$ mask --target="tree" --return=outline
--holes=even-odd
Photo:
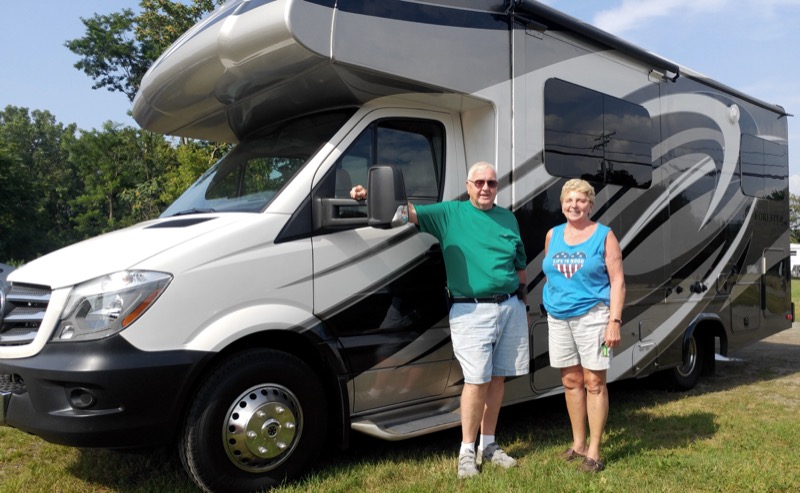
[[[80,18],[86,28],[86,36],[65,42],[65,46],[81,58],[74,66],[85,73],[95,81],[93,89],[105,88],[112,92],[122,92],[132,101],[147,70],[162,52],[217,4],[222,4],[224,0],[193,0],[188,5],[167,0],[140,0],[141,13],[137,15],[129,9],[106,15],[96,14],[88,19]]]
[[[140,0],[141,12],[137,15],[128,9],[107,15],[95,15],[89,19],[81,19],[86,27],[86,36],[64,43],[70,50],[82,57],[74,66],[96,80],[93,89],[105,88],[113,92],[122,92],[132,101],[149,66],[180,36],[217,5],[222,5],[225,0],[192,0],[188,2],[176,2],[168,0]],[[118,198],[128,205],[134,214],[143,219],[155,216],[159,207],[172,201],[230,146],[180,139],[181,145],[173,149],[174,155],[160,154],[161,158],[167,159],[178,165],[167,167],[164,175],[141,182],[132,188],[123,187]],[[142,132],[141,137],[152,142],[155,137]],[[109,214],[115,221],[119,218],[113,213]],[[93,229],[85,222],[83,228]],[[83,220],[90,220],[84,214]],[[92,138],[100,138],[96,133]]]
[[[70,160],[77,171],[81,181],[81,191],[71,203],[74,213],[71,218],[75,228],[83,237],[90,237],[156,217],[169,204],[163,201],[161,192],[163,177],[171,173],[178,164],[175,150],[164,136],[131,127],[117,125],[107,122],[101,131],[84,132],[80,137],[69,145]]]
[[[19,159],[12,154],[7,144],[0,142],[0,197],[3,197],[0,201],[0,261],[7,263],[11,260],[20,260],[24,258],[26,247],[30,240],[31,230],[25,226],[34,218],[35,205],[33,201],[34,194],[31,181],[26,179],[26,175]]]
[[[190,141],[184,143],[176,148],[176,155],[179,165],[171,170],[163,177],[161,198],[164,203],[170,204],[179,197],[191,184],[215,162],[232,147],[228,144],[218,144],[200,141]]]
[[[0,258],[23,262],[80,240],[155,217],[230,147],[206,142],[175,141],[148,131],[106,123],[100,131],[80,132],[74,124],[64,127],[48,112],[8,106],[0,114],[0,216]],[[123,93],[132,101],[147,69],[168,46],[223,0],[194,0],[183,2],[164,0],[141,0],[139,14],[127,9],[107,15],[95,15],[89,19],[81,19],[86,27],[86,36],[64,43],[81,58],[74,66],[94,79],[94,88]]]
[[[792,194],[790,194],[790,241],[793,243],[800,243],[800,196]]]
[[[18,260],[29,260],[73,241],[75,236],[70,223],[71,212],[69,202],[76,194],[77,182],[75,173],[67,159],[66,144],[75,138],[77,127],[73,124],[66,127],[56,121],[54,116],[47,111],[35,110],[31,112],[26,108],[7,106],[0,114],[0,147],[3,151],[4,189],[16,199],[8,205],[13,208],[13,221],[3,224],[4,237],[15,239],[2,241],[7,251],[0,251],[0,255]]]

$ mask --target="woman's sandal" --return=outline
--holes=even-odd
[[[584,472],[598,473],[605,468],[605,464],[599,461],[595,461],[595,460],[588,457],[585,457],[581,464],[579,464],[578,469],[579,471]]]
[[[576,459],[581,459],[585,457],[585,456],[577,452],[572,448],[569,448],[561,454],[561,458],[568,462],[572,461]]]

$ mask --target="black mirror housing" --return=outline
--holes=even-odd
[[[408,222],[408,208],[402,171],[394,167],[386,165],[377,165],[369,169],[368,182],[369,197],[367,201],[368,226],[384,229],[400,226]]]

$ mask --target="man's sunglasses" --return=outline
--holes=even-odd
[[[469,182],[473,184],[476,188],[481,189],[486,185],[491,189],[493,189],[497,187],[498,183],[498,181],[494,180],[484,180],[481,179],[477,180],[468,180]]]

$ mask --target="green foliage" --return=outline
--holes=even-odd
[[[64,45],[81,58],[74,66],[95,80],[94,89],[105,88],[112,92],[122,92],[132,101],[148,68],[166,48],[207,13],[213,10],[215,4],[222,4],[222,0],[194,0],[188,5],[168,0],[140,0],[141,13],[137,16],[130,8],[106,15],[96,14],[88,19],[80,18],[86,28],[86,36],[68,41]]]
[[[0,113],[0,220],[0,260],[24,262],[77,241],[155,217],[230,147],[201,142],[174,141],[148,131],[106,123],[101,130],[79,131],[74,124],[64,127],[49,112],[9,106]],[[141,0],[139,14],[127,9],[106,15],[96,14],[88,19],[81,19],[86,28],[85,36],[66,42],[65,46],[81,58],[74,66],[94,80],[93,88],[123,93],[132,101],[147,69],[169,45],[223,0],[194,0],[183,2],[164,0]]]
[[[48,112],[8,106],[0,115],[0,220],[0,262],[9,263],[9,259],[25,262],[72,243],[156,217],[230,147],[200,142],[184,142],[179,145],[164,136],[143,130],[107,122],[101,130],[78,132],[74,125],[64,127]]]
[[[204,172],[232,147],[227,144],[217,144],[199,141],[187,141],[175,149],[175,155],[178,165],[174,167],[162,177],[162,185],[161,200],[167,204],[172,202],[195,181]]]
[[[12,255],[21,251],[28,240],[21,235],[24,231],[23,224],[32,217],[32,208],[31,199],[32,195],[31,184],[25,179],[22,166],[18,158],[9,151],[7,144],[0,143],[0,197],[4,198],[0,202],[0,250]]]
[[[173,150],[162,136],[128,127],[115,126],[107,122],[101,132],[95,131],[83,133],[69,148],[70,158],[82,179],[82,192],[72,203],[74,211],[72,219],[77,230],[84,236],[92,236],[136,223],[156,216],[165,205],[159,202],[157,193],[152,190],[157,187],[160,178],[170,166],[174,166]]]
[[[215,5],[222,5],[225,0],[193,0],[188,4],[167,0],[141,0],[140,5],[142,12],[135,20],[136,27],[135,31],[137,39],[143,42],[150,50],[147,54],[153,61],[186,31],[187,31],[203,17],[214,9]]]
[[[131,10],[126,9],[121,12],[108,15],[96,15],[89,19],[81,19],[87,30],[86,37],[65,42],[65,47],[82,58],[73,65],[96,81],[92,89],[98,89],[104,87],[113,92],[124,92],[132,102],[138,88],[139,83],[152,61],[148,55],[152,50],[144,43],[138,42],[133,35],[135,16]]]
[[[800,196],[792,194],[790,194],[790,241],[793,243],[800,243]]]
[[[71,197],[76,183],[75,171],[67,159],[65,146],[75,138],[75,125],[64,126],[56,121],[54,116],[48,112],[8,106],[0,114],[0,158],[3,162],[0,184],[4,198],[0,215],[3,219],[1,226],[0,258],[13,258],[29,260],[75,239],[69,221]],[[11,199],[6,200],[6,192]]]

